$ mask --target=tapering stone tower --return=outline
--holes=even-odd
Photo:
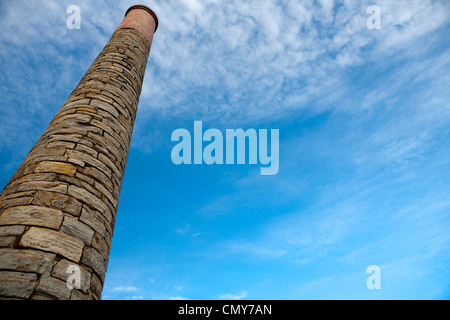
[[[109,41],[10,180],[0,195],[0,298],[39,299],[100,299],[107,267],[114,225],[135,117],[153,36],[158,26],[158,19],[154,12],[146,6],[137,5],[131,7]]]

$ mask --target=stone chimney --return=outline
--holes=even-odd
[[[0,195],[0,299],[100,299],[105,278],[118,203],[139,99],[153,36],[158,26],[157,16],[149,7],[137,4],[128,9],[124,19],[86,73],[12,177]]]

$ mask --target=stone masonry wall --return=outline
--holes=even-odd
[[[100,299],[105,278],[115,219],[138,103],[150,48],[149,40],[135,29],[124,29],[118,28],[106,46],[97,58],[8,183],[0,196],[0,298],[25,299]],[[80,267],[81,274],[80,288],[70,290],[65,283],[71,274],[68,270],[73,265]]]

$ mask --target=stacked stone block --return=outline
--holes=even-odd
[[[156,15],[147,7],[133,6],[127,13],[133,12],[113,34],[110,40],[19,167],[0,195],[0,298],[15,299],[100,299],[106,272],[114,225],[133,127],[153,35],[157,25]],[[70,266],[78,266],[80,278],[79,287],[73,288],[67,285],[71,272]],[[135,16],[145,21],[137,21],[140,27],[145,26],[147,34],[132,26],[136,21],[129,20]]]

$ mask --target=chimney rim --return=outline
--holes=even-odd
[[[130,11],[137,9],[142,9],[148,12],[153,18],[155,22],[155,27],[154,32],[156,32],[158,28],[159,23],[158,18],[155,12],[149,7],[145,5],[137,4],[139,5],[134,5],[132,6],[126,11],[125,16],[126,17]]]

